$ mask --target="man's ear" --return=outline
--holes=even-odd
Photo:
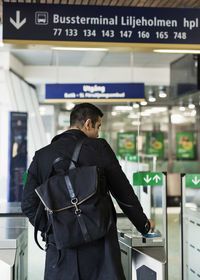
[[[85,127],[87,131],[88,130],[90,129],[92,124],[91,119],[87,119],[85,123],[84,124]]]

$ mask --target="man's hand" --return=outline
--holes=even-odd
[[[151,219],[149,219],[151,232],[154,232],[155,226],[155,222]]]

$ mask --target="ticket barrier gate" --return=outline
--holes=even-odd
[[[181,208],[181,250],[182,262],[181,260],[182,268],[182,275],[181,280],[200,280],[200,262],[199,264],[200,257],[200,174],[181,174],[181,201],[182,199]]]
[[[23,216],[21,212],[20,204],[16,203],[6,203],[4,206],[3,202],[0,206],[0,279],[5,280],[27,280],[28,278],[28,229],[27,231],[28,223],[28,219]]]
[[[0,220],[0,265],[1,279],[6,280],[27,280],[27,262],[28,260],[27,249],[28,243],[27,245],[28,233],[27,228],[24,227],[27,219],[23,217],[1,217]]]
[[[153,280],[163,280],[167,279],[167,218],[166,195],[166,173],[162,173],[138,172],[133,175],[133,185],[142,188],[146,186],[150,187],[155,185],[159,188],[162,193],[162,222],[161,226],[162,230],[156,229],[154,233],[143,236],[138,232],[127,218],[119,218],[117,226],[118,226],[118,238],[120,246],[122,263],[126,279],[127,280],[140,280],[144,279]],[[146,213],[147,217],[151,219],[151,213]],[[152,207],[147,207],[147,209],[152,209]],[[141,201],[141,197],[139,194],[139,198]]]

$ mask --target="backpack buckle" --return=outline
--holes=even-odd
[[[72,198],[71,201],[71,202],[73,205],[77,205],[78,201],[78,198],[74,197],[76,198]]]
[[[80,215],[82,211],[80,210],[82,209],[77,208],[75,211],[76,216],[77,215]]]
[[[75,209],[75,213],[76,215],[80,215],[82,211],[81,210],[80,208],[79,210],[77,203],[78,205],[78,198],[74,197],[76,198],[71,199],[71,203],[74,205]]]

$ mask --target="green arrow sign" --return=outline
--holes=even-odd
[[[133,185],[136,186],[146,186],[150,185],[152,186],[159,185],[157,186],[163,185],[163,175],[162,173],[148,172],[138,172],[133,174]]]
[[[186,182],[185,186],[187,187],[194,188],[200,188],[200,174],[188,174],[184,177],[186,178]]]
[[[129,155],[126,157],[127,161],[136,162],[138,161],[138,155]]]

